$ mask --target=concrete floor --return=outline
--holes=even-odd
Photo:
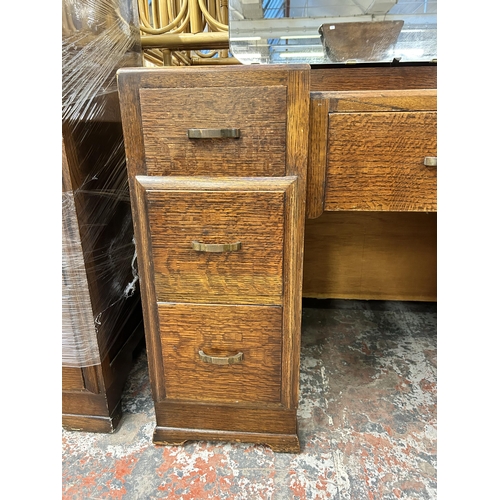
[[[298,414],[299,435],[302,449],[301,454],[279,454],[261,445],[198,442],[179,446],[154,446],[151,441],[155,420],[147,372],[147,361],[145,352],[139,357],[129,378],[123,397],[123,419],[115,434],[97,434],[63,431],[62,500],[121,499],[125,500],[170,499],[258,499],[289,500],[295,499],[374,500],[399,499],[425,500],[437,498],[437,416],[436,361],[437,357],[436,304],[425,303],[345,301],[329,301],[304,301],[300,381],[301,392]]]

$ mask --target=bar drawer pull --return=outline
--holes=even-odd
[[[236,139],[240,137],[240,129],[236,128],[205,129],[201,128],[195,128],[189,129],[187,131],[188,138],[193,139],[201,139],[224,138],[234,138]]]
[[[192,241],[192,247],[195,251],[204,252],[219,253],[224,252],[237,251],[241,249],[241,242],[232,243],[226,244],[206,244],[195,241]]]
[[[424,158],[424,165],[430,167],[437,167],[437,157],[432,157],[428,156]]]
[[[225,357],[210,356],[204,353],[203,350],[199,350],[199,356],[202,361],[208,363],[219,365],[229,365],[238,363],[242,362],[243,358],[243,352],[238,352],[237,354]]]

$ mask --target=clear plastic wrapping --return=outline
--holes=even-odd
[[[81,247],[81,242],[73,194],[72,192],[63,192],[62,219],[62,330],[62,366],[88,366],[99,363],[100,358],[95,329],[89,290],[86,286],[87,278],[85,264]]]
[[[62,49],[62,122],[63,155],[62,232],[62,365],[68,367],[82,367],[100,364],[105,355],[113,358],[142,320],[124,147],[116,82],[116,70],[121,67],[142,65],[136,0],[63,0]]]
[[[105,97],[116,92],[116,80],[115,75],[117,68],[125,66],[142,66],[142,60],[136,0],[63,0],[62,47],[62,60],[63,72],[62,76],[63,100],[62,120],[86,120],[103,119],[110,106]]]

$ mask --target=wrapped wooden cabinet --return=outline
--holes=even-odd
[[[92,432],[115,432],[121,417],[121,402],[123,390],[135,358],[145,344],[140,299],[135,272],[133,231],[130,206],[126,184],[127,179],[121,126],[119,122],[80,122],[74,124],[63,123],[62,160],[62,300],[62,424],[65,429]]]
[[[115,70],[125,66],[143,66],[137,6],[132,0],[90,0],[84,1],[62,0],[62,279],[62,424],[65,429],[93,432],[115,432],[120,419],[122,393],[136,354],[143,348],[144,336],[135,262],[135,248],[127,181],[127,174]]]
[[[303,247],[309,111],[309,66],[291,66],[134,69],[119,70],[118,79],[140,277],[149,365],[157,422],[153,440],[160,445],[198,439],[265,443],[277,451],[299,452],[297,425]]]

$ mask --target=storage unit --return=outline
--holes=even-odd
[[[62,49],[62,343],[62,424],[64,428],[92,432],[114,432],[121,417],[121,401],[123,388],[131,369],[134,357],[144,344],[144,335],[135,259],[135,250],[123,139],[115,74],[118,66],[141,66],[140,40],[136,9],[128,0],[121,0],[111,3],[106,0],[91,0],[84,8],[77,2],[65,0],[63,4]]]
[[[311,113],[307,197],[303,296],[311,298],[321,298],[435,301],[437,297],[437,129],[437,66],[433,64],[391,65],[321,67],[311,70]]]
[[[134,359],[134,355],[143,345],[144,334],[140,298],[135,272],[133,235],[129,203],[126,197],[126,186],[102,194],[102,185],[121,178],[126,181],[124,155],[122,174],[113,161],[107,163],[93,162],[97,155],[107,158],[116,158],[116,146],[123,142],[119,123],[83,123],[64,130],[63,144],[63,336],[62,399],[62,423],[65,428],[93,432],[111,432],[115,430],[121,417],[121,401],[122,391]],[[102,178],[89,183],[88,176],[98,172]]]
[[[246,441],[267,444],[277,451],[299,451],[296,416],[298,400],[302,274],[309,108],[309,66],[300,66],[137,69],[124,69],[117,72],[137,247],[149,365],[157,422],[153,438],[155,443],[179,443],[193,439]]]

